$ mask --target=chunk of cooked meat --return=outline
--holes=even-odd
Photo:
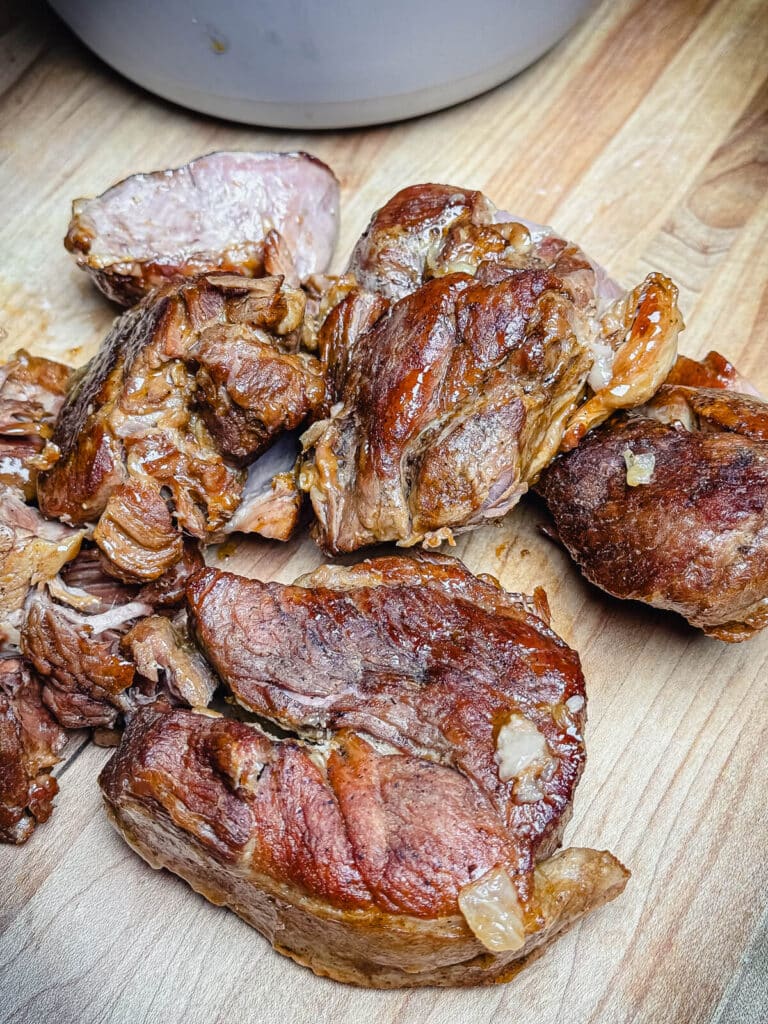
[[[567,419],[582,394],[590,364],[585,324],[563,291],[561,281],[547,270],[521,270],[489,283],[484,275],[453,274],[429,282],[402,300],[359,341],[351,354],[341,405],[329,419],[311,429],[299,483],[309,494],[317,519],[316,536],[324,549],[335,554],[382,541],[436,544],[453,533],[505,514],[556,452]]]
[[[748,394],[757,397],[762,397],[750,382],[742,376],[733,364],[721,354],[712,350],[701,360],[696,360],[680,354],[664,383],[677,384],[689,387],[718,388]]]
[[[67,366],[44,358],[32,356],[22,348],[5,364],[0,365],[0,484],[15,488],[28,500],[35,498],[37,473],[44,463],[40,456],[46,440],[51,437],[56,418],[64,401],[72,370]]]
[[[612,407],[646,402],[672,366],[680,325],[674,285],[660,274],[608,305],[614,295],[596,266],[577,247],[545,230],[505,220],[482,194],[437,184],[405,188],[375,215],[349,263],[364,290],[352,290],[329,315],[318,334],[331,405],[325,417],[306,431],[299,485],[308,492],[317,520],[315,537],[326,552],[338,553],[385,541],[432,546],[507,513],[564,444],[607,416]],[[598,361],[606,379],[598,382],[593,374]],[[596,393],[582,406],[590,386]]]
[[[733,642],[747,639],[768,623],[768,405],[752,396],[721,389],[665,385],[645,408],[614,418],[552,464],[538,485],[554,519],[557,534],[589,580],[616,597],[643,601],[654,606],[679,612],[693,625],[722,640]],[[692,369],[683,367],[674,376],[686,372],[691,380]]]
[[[175,702],[203,707],[209,703],[217,683],[202,658],[190,648],[184,621],[175,624],[154,611],[169,608],[183,600],[182,569],[188,574],[203,565],[199,554],[188,549],[167,580],[160,580],[142,588],[125,584],[105,574],[95,551],[86,551],[68,567],[67,574],[28,594],[21,636],[22,650],[44,682],[43,699],[61,724],[69,728],[119,726],[139,705],[155,700],[161,694]]]
[[[209,275],[156,294],[118,319],[99,351],[75,385],[57,421],[53,439],[62,457],[39,478],[38,493],[42,512],[77,524],[99,520],[94,536],[119,578],[145,581],[161,577],[182,556],[181,532],[210,542],[238,509],[246,476],[243,466],[256,461],[283,432],[295,429],[311,411],[325,402],[325,391],[319,359],[297,349],[305,301],[304,294],[274,277],[252,281],[230,275]],[[282,537],[290,527],[283,516],[277,526],[266,521],[261,527],[270,535]]]
[[[341,981],[381,987],[488,983],[509,977],[530,953],[581,915],[620,893],[629,875],[611,854],[573,850],[554,856],[583,764],[584,686],[577,655],[528,609],[531,600],[508,594],[490,577],[475,577],[453,558],[380,558],[350,569],[325,567],[291,587],[204,569],[189,582],[189,603],[198,640],[242,706],[299,735],[280,739],[255,725],[179,712],[144,711],[134,718],[116,755],[102,773],[101,784],[111,817],[128,842],[156,867],[168,867],[213,901],[230,906],[290,957]]]
[[[128,306],[157,287],[205,272],[222,271],[257,277],[263,274],[293,274],[297,281],[327,268],[335,246],[339,223],[339,185],[332,171],[318,159],[305,153],[217,152],[199,158],[180,168],[130,176],[94,199],[75,199],[65,245],[108,297]]]
[[[9,640],[15,642],[23,608],[29,587],[55,577],[64,564],[75,556],[79,550],[84,532],[62,524],[45,520],[36,508],[26,505],[15,489],[0,484],[0,646]]]
[[[45,822],[50,816],[59,785],[49,772],[59,760],[59,755],[66,742],[66,735],[53,719],[41,701],[40,685],[19,657],[1,656],[0,661],[0,842],[19,844],[27,841],[38,823]]]

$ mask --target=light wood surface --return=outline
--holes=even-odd
[[[172,876],[151,871],[111,830],[100,808],[95,776],[108,755],[76,737],[60,773],[61,792],[54,816],[23,849],[0,849],[0,1021],[66,1024],[208,1022],[434,1024],[501,1021],[546,1024],[682,1024],[766,1021],[768,1014],[765,950],[768,861],[766,830],[768,635],[735,647],[707,639],[673,616],[610,600],[584,583],[563,553],[539,535],[540,508],[526,502],[502,524],[463,537],[456,550],[472,569],[493,572],[511,589],[547,588],[556,627],[582,655],[589,692],[588,761],[566,842],[611,849],[634,871],[624,896],[577,927],[510,985],[470,991],[362,992],[321,979],[281,957],[234,915],[211,906]],[[128,173],[179,164],[213,148],[307,148],[333,164],[343,184],[342,258],[374,208],[405,183],[433,180],[483,188],[501,207],[556,225],[629,284],[654,267],[676,278],[687,323],[681,349],[695,355],[717,346],[768,392],[768,10],[764,0],[643,0],[604,4],[572,35],[517,80],[458,108],[409,123],[363,131],[298,135],[227,125],[162,103],[109,72],[35,3],[0,8],[0,323],[3,354],[20,346],[80,363],[93,352],[114,312],[76,268],[61,244],[73,196],[94,194]],[[250,574],[288,581],[322,560],[310,540],[287,544],[247,543],[224,564]]]

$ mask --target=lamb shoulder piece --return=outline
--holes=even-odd
[[[584,439],[577,448],[559,457],[543,475],[538,486],[553,516],[557,534],[588,579],[615,597],[642,601],[683,615],[691,624],[720,639],[736,643],[768,626],[768,407],[752,389],[743,394],[744,380],[724,358],[712,352],[702,363],[682,358],[652,401],[628,415],[617,415]]]
[[[656,273],[628,294],[616,289],[578,247],[545,230],[499,213],[481,193],[440,185],[421,185],[401,191],[375,215],[349,262],[359,284],[334,309],[319,333],[335,405],[305,433],[300,485],[309,494],[317,519],[316,538],[329,553],[348,552],[380,541],[436,546],[460,532],[499,518],[511,509],[561,447],[570,447],[615,409],[650,399],[673,363],[680,322],[674,284]]]
[[[311,410],[325,402],[325,386],[318,358],[298,349],[305,302],[304,293],[276,277],[253,280],[238,276],[211,274],[156,292],[117,319],[96,356],[80,371],[57,421],[52,441],[60,458],[39,477],[38,498],[43,514],[77,524],[97,521],[95,538],[115,575],[130,582],[157,579],[183,557],[183,534],[209,542],[221,533],[241,504],[248,466],[253,464],[284,432],[297,429]],[[269,536],[285,539],[298,521],[296,487],[281,477],[278,491],[265,483],[251,494],[251,504],[273,502],[273,515],[262,516],[258,526]],[[296,451],[281,469],[290,469]]]
[[[483,984],[506,979],[535,951],[583,914],[620,893],[629,875],[611,854],[579,849],[556,853],[584,760],[585,696],[578,656],[541,620],[547,606],[541,591],[532,599],[506,593],[491,577],[474,577],[456,560],[427,555],[421,559],[381,558],[347,569],[327,566],[291,586],[255,581],[208,569],[194,576],[187,591],[193,625],[204,652],[241,705],[273,723],[265,727],[178,710],[144,709],[135,715],[116,754],[102,773],[101,784],[110,817],[129,843],[154,866],[169,868],[214,902],[228,905],[292,958],[338,980],[376,987]]]
[[[181,167],[128,177],[94,199],[75,199],[65,245],[105,294],[123,305],[131,305],[154,288],[208,271],[222,271],[252,276],[288,273],[295,282],[327,268],[335,246],[339,222],[339,185],[332,171],[322,161],[305,153],[243,152],[214,152]]]

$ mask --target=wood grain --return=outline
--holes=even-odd
[[[503,522],[462,538],[456,550],[474,570],[492,571],[511,589],[547,588],[557,629],[581,652],[590,695],[589,760],[566,841],[612,849],[634,875],[624,896],[574,930],[510,985],[464,992],[361,992],[318,979],[281,957],[233,915],[209,905],[176,879],[150,870],[111,832],[100,809],[95,777],[109,753],[77,742],[62,769],[58,810],[25,848],[0,850],[0,1018],[5,1022],[283,1022],[418,1024],[536,1020],[538,1024],[677,1024],[755,1022],[768,1018],[765,968],[768,873],[765,801],[768,634],[735,648],[704,638],[673,616],[607,599],[580,578],[564,554],[539,534],[542,508],[532,499]],[[176,165],[213,148],[308,148],[332,164],[342,180],[344,217],[339,264],[374,207],[407,182],[437,180],[484,188],[501,207],[556,224],[629,284],[654,267],[679,281],[687,325],[681,348],[694,355],[719,347],[768,392],[768,16],[764,0],[626,0],[606,3],[543,60],[508,84],[460,107],[409,123],[363,131],[300,135],[225,124],[167,105],[125,82],[97,61],[38,4],[18,4],[0,23],[0,177],[4,206],[0,229],[0,353],[22,346],[80,363],[92,353],[115,311],[95,292],[61,247],[72,197],[96,193],[130,172]],[[287,581],[322,561],[313,543],[303,537],[289,544],[244,543],[222,565],[254,575]]]

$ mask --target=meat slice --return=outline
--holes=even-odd
[[[49,771],[59,760],[58,756],[66,743],[66,735],[53,719],[41,700],[40,685],[18,656],[0,656],[0,842],[19,844],[27,841],[38,823],[46,822],[51,813],[59,785]]]
[[[118,578],[144,582],[161,577],[182,557],[182,532],[207,542],[219,535],[238,508],[246,479],[245,467],[254,463],[282,433],[297,428],[312,410],[325,404],[325,388],[319,359],[298,349],[305,303],[304,293],[285,284],[281,277],[252,280],[231,275],[208,275],[153,295],[118,319],[100,350],[77,381],[58,419],[53,439],[61,458],[40,477],[38,490],[42,512],[75,523],[98,521],[94,536]],[[297,516],[288,523],[282,509],[277,526],[266,519],[255,525],[269,536],[286,537]]]
[[[190,646],[183,616],[177,624],[158,613],[179,603],[183,595],[181,574],[199,568],[203,560],[189,549],[170,577],[142,588],[122,583],[105,574],[96,552],[88,549],[69,566],[66,574],[29,593],[21,635],[22,650],[43,681],[43,701],[66,728],[113,728],[121,726],[137,707],[162,697],[176,703],[205,707],[209,704],[217,684],[205,661]]]
[[[282,740],[260,726],[178,710],[146,709],[136,715],[100,780],[110,816],[127,841],[154,866],[171,869],[214,902],[228,905],[294,959],[339,980],[377,987],[484,984],[510,977],[531,953],[578,917],[620,893],[629,875],[611,854],[579,849],[554,855],[583,764],[584,686],[577,655],[528,609],[532,600],[508,594],[491,577],[475,578],[457,560],[434,556],[376,559],[351,569],[325,567],[291,587],[245,579],[204,569],[190,581],[189,600],[194,627],[204,650],[241,704],[279,727]]]
[[[84,531],[43,519],[36,508],[26,505],[15,489],[0,484],[0,646],[7,641],[15,642],[25,600],[29,587],[55,577],[64,564],[76,555],[80,547]]]
[[[32,356],[24,350],[19,350],[9,361],[0,366],[0,485],[16,488],[28,502],[35,497],[37,473],[46,463],[40,457],[45,441],[51,437],[55,420],[64,401],[72,371],[66,365],[43,358]]]
[[[616,597],[643,601],[654,606],[679,612],[693,625],[722,640],[734,642],[749,638],[768,624],[768,407],[755,396],[730,391],[734,377],[728,372],[721,388],[693,387],[665,384],[651,403],[629,415],[618,416],[587,437],[573,451],[561,456],[544,474],[538,486],[554,518],[557,534],[589,580]],[[672,376],[676,379],[712,379],[712,358],[702,366],[679,365]]]
[[[309,495],[317,520],[315,535],[323,549],[335,555],[379,542],[436,546],[460,532],[500,518],[511,509],[561,447],[570,447],[614,410],[647,402],[662,382],[674,361],[681,324],[673,282],[655,273],[630,293],[622,293],[578,247],[546,229],[501,213],[480,193],[443,184],[405,188],[376,213],[348,265],[360,283],[330,313],[318,334],[331,405],[305,435],[299,484]]]
[[[255,277],[265,274],[292,274],[297,281],[327,268],[334,249],[339,227],[339,184],[329,166],[305,153],[243,152],[213,152],[179,168],[131,176],[94,199],[75,199],[65,245],[108,297],[128,306],[157,287],[208,271],[223,271]]]

